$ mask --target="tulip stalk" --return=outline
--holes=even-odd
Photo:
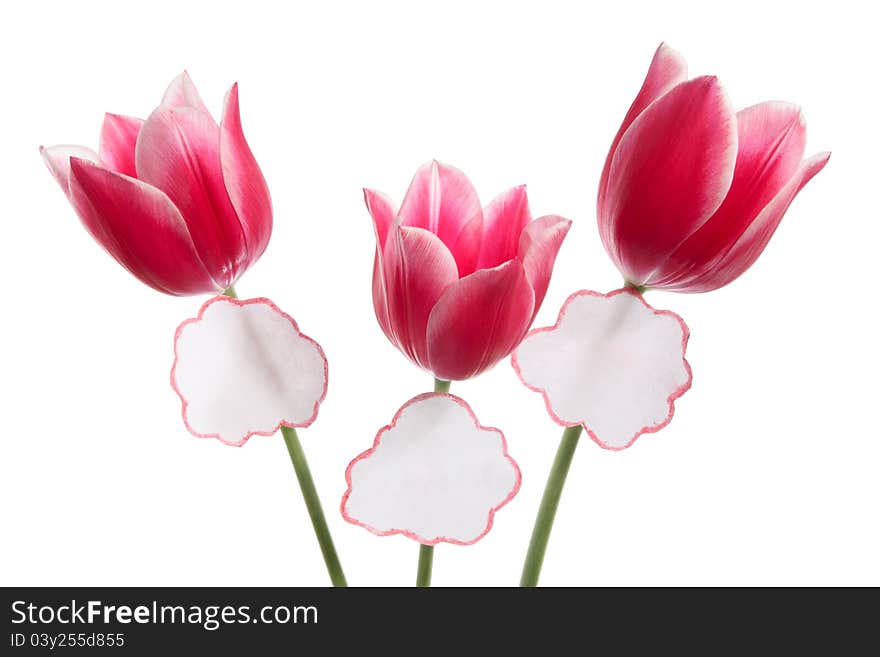
[[[419,554],[416,587],[430,587],[432,571],[434,546],[421,544],[419,550]]]
[[[533,587],[537,586],[547,546],[555,517],[566,479],[582,430],[582,425],[574,425],[564,430],[545,488],[536,518],[521,577],[520,587]]]
[[[431,583],[434,550],[434,546],[422,544],[419,550],[419,555],[416,584],[417,587],[430,587]],[[435,379],[434,392],[447,393],[450,388],[451,382],[447,380]]]
[[[347,587],[347,582],[329,530],[320,500],[302,447],[295,429],[291,427],[281,426],[281,432],[288,450],[302,493],[325,563],[329,576],[334,587]]]
[[[326,519],[304,452],[296,431],[293,427],[281,426],[281,432],[289,454],[312,524],[317,539],[322,553],[329,576],[334,587],[347,587],[347,583]],[[224,291],[223,295],[232,298],[238,298],[235,288],[231,286]]]

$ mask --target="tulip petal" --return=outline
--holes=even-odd
[[[491,367],[513,350],[523,338],[532,320],[535,296],[522,263],[515,259],[492,269],[481,269],[453,284],[438,301],[431,312],[428,324],[428,352],[432,371],[438,379],[460,380],[472,377]]]
[[[143,121],[137,118],[107,113],[104,118],[101,131],[98,154],[100,163],[105,167],[113,171],[132,177],[137,177],[135,161],[135,146]]]
[[[722,204],[709,220],[680,246],[659,269],[644,283],[652,287],[680,286],[712,269],[743,233],[761,211],[794,176],[800,165],[806,141],[806,129],[800,110],[797,106],[781,102],[767,102],[743,110],[737,113],[738,137],[738,156],[731,187]]]
[[[457,263],[460,277],[462,272],[475,270],[478,253],[472,247],[455,252],[455,248],[466,245],[459,242],[459,236],[468,224],[477,217],[482,217],[482,211],[476,191],[464,173],[453,167],[433,161],[420,167],[413,179],[399,211],[402,225],[425,229],[438,236],[451,252]]]
[[[482,215],[476,215],[464,226],[451,250],[458,264],[458,272],[459,278],[469,275],[479,268],[478,260],[484,236],[483,219]]]
[[[70,199],[92,236],[122,265],[141,281],[162,292],[174,295],[185,295],[219,291],[224,287],[213,280],[199,258],[183,218],[166,194],[142,181],[122,175],[81,159],[72,158],[70,162]]]
[[[386,195],[380,192],[366,188],[363,189],[365,204],[373,220],[376,237],[380,252],[384,250],[388,232],[397,215],[397,210],[393,201]]]
[[[705,292],[720,288],[732,282],[742,274],[754,263],[764,250],[793,200],[800,191],[827,163],[831,153],[822,152],[804,161],[798,171],[779,193],[773,198],[717,264],[701,276],[678,287],[669,288],[683,292]]]
[[[71,194],[70,175],[72,158],[98,164],[98,154],[86,147],[70,145],[59,145],[40,149],[41,154],[45,162],[71,203],[87,232],[107,250],[112,254],[115,249],[110,247],[115,244],[115,239],[107,230],[102,217],[96,215],[90,204],[75,203]]]
[[[493,268],[517,256],[520,237],[524,229],[531,221],[531,217],[525,184],[510,189],[495,198],[483,211],[483,235],[478,264],[479,269]]]
[[[381,329],[386,336],[394,345],[403,350],[402,346],[398,342],[391,327],[387,298],[387,287],[385,281],[384,267],[378,247],[374,258],[372,284],[372,291],[374,311]]]
[[[603,241],[610,256],[629,282],[640,284],[686,239],[708,220],[721,204],[730,187],[736,162],[737,130],[735,117],[724,91],[715,77],[701,77],[678,85],[646,108],[633,122],[621,139],[611,162],[607,192],[599,203],[600,224],[608,227]]]
[[[162,105],[170,107],[186,107],[202,111],[209,114],[210,113],[200,96],[188,73],[184,71],[171,82],[163,96]]]
[[[679,53],[662,42],[655,53],[643,84],[625,117],[623,122],[613,140],[604,165],[599,184],[599,203],[602,204],[607,185],[609,172],[614,154],[623,135],[638,115],[642,113],[647,106],[666,93],[676,85],[687,80],[687,63]],[[600,233],[604,236],[609,230],[607,225],[603,225],[600,215]]]
[[[379,324],[387,338],[400,349],[403,350],[391,328],[387,299],[387,290],[384,267],[382,263],[382,257],[390,228],[396,218],[396,207],[391,199],[382,193],[377,191],[364,188],[363,192],[366,206],[373,219],[375,236],[377,241],[376,254],[374,260],[372,287],[374,310]]]
[[[452,254],[437,236],[424,229],[395,225],[391,229],[384,253],[387,299],[390,326],[396,337],[396,341],[408,357],[421,367],[428,369],[428,354],[426,343],[428,319],[432,309],[445,290],[458,280],[457,268]]]
[[[138,177],[166,193],[182,214],[200,256],[215,280],[224,288],[232,284],[250,262],[245,234],[227,191],[221,167],[220,152],[220,130],[212,118],[205,112],[185,107],[161,107],[154,111],[144,124],[139,135],[135,153]]]
[[[245,239],[248,258],[245,268],[257,260],[266,249],[272,232],[272,204],[268,187],[243,133],[240,116],[238,86],[236,82],[224,98],[224,108],[220,129],[220,160],[223,178],[229,199],[238,218]]]
[[[40,153],[45,163],[65,194],[69,198],[70,161],[72,157],[96,163],[100,157],[90,148],[74,145],[57,145],[49,147],[40,147]]]
[[[545,296],[549,284],[557,254],[571,226],[571,221],[555,215],[547,215],[532,222],[523,230],[519,240],[518,255],[522,262],[527,277],[534,291],[534,300],[533,319],[540,308]]]

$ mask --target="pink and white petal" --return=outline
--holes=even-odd
[[[396,338],[396,342],[407,356],[422,368],[428,369],[428,353],[426,343],[428,319],[432,309],[446,289],[458,280],[457,266],[450,252],[437,236],[424,229],[396,225],[391,228],[384,255],[385,281],[390,327]]]
[[[378,322],[383,332],[389,340],[399,349],[403,350],[396,337],[391,326],[387,298],[387,292],[385,280],[384,267],[381,255],[377,249],[374,259],[372,282],[372,292],[374,311]]]
[[[412,181],[399,211],[399,216],[404,226],[423,228],[438,236],[452,253],[461,271],[473,270],[475,263],[469,260],[474,257],[471,249],[457,254],[453,250],[457,246],[460,233],[476,217],[482,217],[482,209],[475,189],[463,172],[451,166],[432,161],[419,168]]]
[[[674,401],[691,387],[691,371],[685,353],[689,332],[682,319],[672,312],[655,310],[636,292],[626,288],[605,295],[586,290],[573,293],[565,303],[554,326],[531,331],[514,354],[512,364],[525,386],[543,394],[548,412],[557,423],[566,426],[582,425],[594,441],[604,448],[618,450],[629,447],[641,434],[658,431],[671,421],[674,411]]]
[[[431,312],[427,328],[427,342],[430,370],[439,380],[463,380],[474,376],[488,369],[510,353],[521,341],[532,321],[534,305],[534,293],[521,263],[515,259],[492,269],[479,270],[451,285],[436,304]]]
[[[482,215],[476,215],[464,226],[451,250],[458,266],[459,278],[465,277],[477,270],[482,242],[484,238],[483,232],[484,228]]]
[[[70,162],[70,199],[87,230],[119,263],[144,283],[164,293],[175,295],[189,295],[209,292],[214,293],[222,289],[211,277],[197,254],[185,223],[176,207],[163,192],[139,180],[122,175],[85,160],[72,158]]]
[[[223,178],[229,199],[238,217],[247,247],[248,261],[247,266],[253,264],[264,252],[271,236],[273,219],[270,193],[261,171],[244,136],[240,115],[238,86],[236,82],[224,98],[224,107],[220,130],[220,160]]]
[[[601,175],[599,187],[599,203],[602,204],[608,180],[609,172],[614,153],[623,135],[638,115],[642,113],[647,106],[665,94],[676,85],[687,80],[687,63],[679,53],[662,42],[654,55],[646,77],[640,90],[633,102],[611,144]],[[603,237],[607,234],[608,226],[604,224],[600,214],[600,233]]]
[[[730,187],[733,175],[737,149],[737,130],[735,116],[724,91],[715,77],[701,77],[678,85],[646,108],[633,122],[620,141],[611,164],[607,191],[598,208],[600,224],[608,226],[603,241],[610,256],[628,281],[640,284],[686,239],[708,220],[721,204]]]
[[[170,107],[186,107],[198,110],[206,113],[210,116],[210,112],[200,96],[187,71],[185,71],[172,80],[165,92],[161,104]]]
[[[375,233],[380,252],[384,251],[386,241],[389,230],[397,215],[396,205],[389,197],[381,192],[375,190],[363,188],[365,204],[373,220]]]
[[[385,279],[385,268],[383,262],[383,255],[388,233],[396,217],[396,207],[389,197],[380,192],[364,188],[363,190],[365,203],[374,223],[374,231],[377,243],[373,270],[372,287],[374,310],[380,326],[388,339],[400,349],[403,350],[398,342],[391,327],[387,298],[387,287]]]
[[[90,149],[85,147],[72,145],[59,145],[50,147],[40,147],[40,153],[53,176],[59,184],[68,200],[73,206],[82,224],[90,235],[121,263],[121,259],[113,254],[116,250],[114,237],[109,233],[102,217],[97,215],[91,204],[81,200],[77,201],[71,194],[70,178],[71,166],[71,160],[76,159],[97,164],[98,155]],[[129,268],[123,263],[123,267]]]
[[[222,173],[220,154],[220,131],[213,119],[204,112],[185,107],[163,107],[154,111],[144,124],[138,138],[135,156],[139,178],[165,192],[180,211],[190,231],[197,251],[213,277],[224,289],[234,282],[250,262],[247,240],[237,214],[230,200]]]
[[[744,232],[762,210],[794,176],[800,166],[806,142],[806,127],[800,110],[797,106],[782,102],[766,102],[737,112],[738,140],[738,154],[732,185],[722,204],[709,220],[680,246],[669,258],[645,283],[652,287],[676,286],[711,270]]]
[[[320,345],[300,331],[295,321],[266,298],[239,300],[219,295],[205,303],[197,316],[182,323],[176,331],[171,383],[181,400],[184,423],[189,431],[198,437],[215,438],[229,445],[241,446],[253,435],[273,435],[281,426],[306,427],[314,421],[327,390],[327,360]]]
[[[518,256],[522,262],[528,279],[533,288],[535,296],[533,316],[537,314],[544,299],[551,277],[554,264],[559,250],[571,226],[571,221],[555,215],[548,215],[539,218],[529,224],[521,234],[518,247]]]
[[[45,163],[67,197],[69,196],[70,159],[73,157],[94,163],[98,163],[98,155],[91,149],[83,146],[73,145],[57,145],[48,147],[40,147],[40,153]]]
[[[827,163],[830,157],[830,152],[823,152],[804,161],[799,170],[788,183],[767,205],[717,264],[699,276],[685,282],[679,287],[669,288],[681,292],[705,292],[720,288],[732,282],[746,271],[758,258],[766,247],[790,205],[800,191]]]
[[[483,236],[478,268],[483,269],[493,268],[517,256],[521,233],[532,220],[525,185],[521,185],[510,189],[495,198],[483,211]]]
[[[104,116],[99,143],[99,161],[105,167],[116,172],[132,177],[137,177],[135,161],[135,148],[138,135],[143,124],[143,119],[108,113]]]
[[[518,466],[508,453],[505,438],[500,430],[480,425],[472,410],[463,399],[444,393],[427,393],[411,399],[399,410],[390,424],[380,429],[371,448],[354,459],[346,470],[347,489],[341,503],[342,516],[348,521],[381,536],[401,534],[424,545],[434,545],[441,542],[463,545],[473,544],[487,534],[493,525],[495,513],[515,496],[521,486],[521,474]]]
[[[806,143],[806,126],[800,107],[789,103],[775,101],[761,103],[737,112],[738,142],[737,162],[733,182],[724,203],[718,211],[729,210],[733,213],[753,217],[788,183],[798,170],[803,159]]]

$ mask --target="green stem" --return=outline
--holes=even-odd
[[[648,288],[644,286],[633,283],[625,279],[624,284],[624,288],[630,288],[637,292],[638,294],[642,295],[646,292]]]
[[[234,287],[235,286],[231,286],[223,292],[223,295],[237,300],[238,296]]]
[[[338,587],[346,587],[347,583],[326,521],[319,497],[300,442],[297,433],[294,428],[282,426],[281,431],[291,459],[314,530],[317,539],[333,586]]]
[[[430,587],[431,583],[434,550],[434,546],[422,544],[420,545],[416,585],[418,587]],[[438,392],[445,393],[449,391],[451,383],[450,381],[438,379],[435,378],[434,387],[434,392]]]
[[[564,430],[545,488],[536,518],[521,577],[520,587],[537,587],[539,577],[551,531],[567,475],[582,429],[582,425],[575,425]]]
[[[431,583],[434,547],[430,545],[426,545],[420,544],[417,576],[416,587],[430,587]]]

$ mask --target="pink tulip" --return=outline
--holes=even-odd
[[[687,80],[686,62],[678,53],[662,44],[656,52],[644,83],[612,143],[601,178],[598,197],[598,221],[601,238],[610,257],[630,284],[686,292],[703,292],[717,289],[733,281],[752,265],[764,249],[795,196],[809,180],[825,166],[831,154],[825,152],[802,161],[805,145],[805,123],[798,107],[782,102],[767,102],[734,112],[717,78],[708,76]]]
[[[88,231],[124,268],[143,282],[161,292],[174,295],[213,293],[227,289],[261,256],[269,241],[272,225],[271,201],[266,184],[243,134],[240,118],[237,83],[226,95],[222,120],[219,126],[208,111],[187,73],[183,73],[170,84],[159,107],[145,120],[111,114],[105,114],[98,153],[81,146],[56,146],[40,149],[44,159]]]
[[[364,190],[366,205],[374,221],[377,243],[373,277],[373,302],[378,321],[389,340],[413,362],[443,380],[464,380],[488,369],[511,352],[521,342],[545,296],[557,253],[571,223],[559,216],[545,216],[532,221],[524,185],[508,190],[482,209],[476,192],[463,172],[435,161],[418,169],[399,211],[388,197],[376,191]]]

